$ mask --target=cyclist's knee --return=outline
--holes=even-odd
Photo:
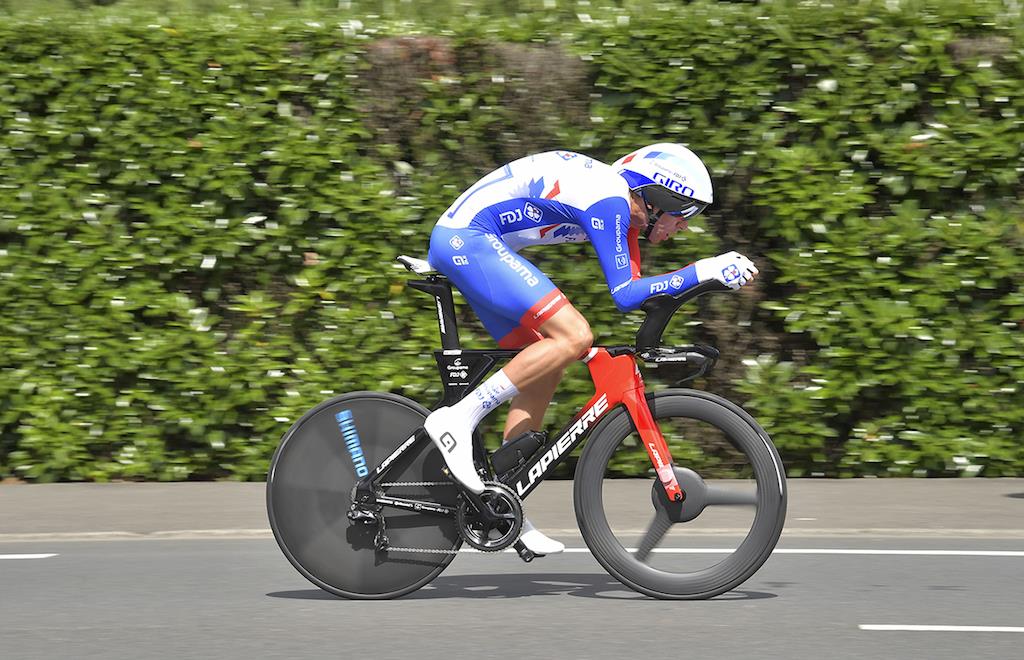
[[[586,353],[591,349],[593,342],[593,335],[589,324],[584,320],[582,324],[578,329],[573,341],[573,357],[576,358]]]
[[[565,305],[540,327],[540,331],[543,336],[555,340],[561,347],[566,361],[571,361],[576,359],[591,348],[593,341],[592,331],[586,319],[571,305]]]
[[[586,320],[579,316],[578,320],[567,327],[556,339],[565,347],[564,351],[566,360],[574,360],[589,351],[593,342],[593,335],[590,327]]]

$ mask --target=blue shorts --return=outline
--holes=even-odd
[[[488,228],[472,225],[459,229],[435,226],[431,235],[428,259],[432,266],[451,280],[467,300],[491,335],[505,348],[520,348],[541,338],[538,328],[569,302],[548,277],[529,261],[510,249],[499,234]]]

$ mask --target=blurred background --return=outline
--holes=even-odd
[[[191,0],[0,0],[0,479],[31,481],[262,479],[280,435],[311,406],[335,394],[364,389],[398,392],[429,406],[441,396],[432,352],[438,345],[435,309],[393,259],[402,253],[423,257],[437,215],[477,178],[505,161],[548,148],[579,150],[608,163],[642,144],[665,140],[690,145],[712,169],[717,200],[691,231],[644,253],[645,271],[660,272],[734,248],[754,259],[763,275],[737,295],[705,297],[676,315],[666,342],[707,342],[724,351],[715,373],[695,384],[742,403],[772,435],[793,477],[1024,475],[1024,185],[1024,24],[1020,0],[675,2],[651,0],[342,0],[334,2]],[[630,343],[643,315],[616,312],[589,245],[551,247],[527,252],[589,319],[599,344]],[[594,391],[585,366],[572,367],[547,420],[558,428]],[[493,345],[467,307],[459,306],[466,347]],[[672,385],[672,374],[646,370],[650,387]]]

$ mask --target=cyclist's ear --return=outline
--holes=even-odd
[[[630,214],[630,226],[641,230],[645,229],[648,219],[646,207],[643,199],[636,192],[630,192],[629,198]]]

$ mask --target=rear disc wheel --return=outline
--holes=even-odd
[[[430,411],[409,399],[389,393],[355,392],[327,400],[308,412],[287,431],[273,458],[267,482],[267,505],[270,524],[280,548],[295,568],[315,585],[331,593],[348,598],[383,599],[399,597],[425,585],[444,570],[453,559],[461,541],[455,517],[385,508],[383,512],[390,547],[439,550],[433,553],[378,550],[375,541],[379,525],[348,519],[354,485],[367,470],[372,471],[420,427]],[[395,461],[386,482],[433,484],[387,488],[388,495],[437,503],[454,508],[458,501],[458,488],[440,472],[445,462],[432,443],[424,442]]]

